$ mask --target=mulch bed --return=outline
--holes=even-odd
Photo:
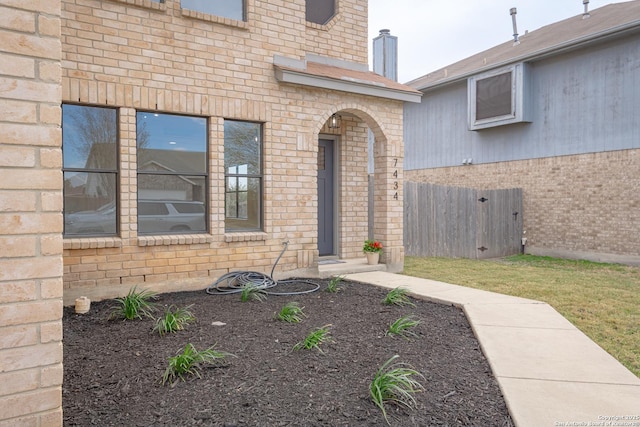
[[[198,320],[182,331],[162,336],[152,331],[155,322],[151,319],[132,321],[108,320],[113,301],[93,302],[89,314],[75,314],[72,306],[64,309],[64,372],[63,395],[64,425],[69,426],[309,426],[386,426],[381,412],[369,398],[369,385],[378,368],[394,355],[421,373],[424,391],[416,394],[417,408],[413,410],[387,404],[391,426],[513,426],[512,422],[498,386],[462,311],[454,307],[414,299],[415,306],[387,306],[380,304],[388,290],[360,283],[343,281],[339,293],[326,292],[327,281],[315,280],[322,287],[316,292],[292,296],[269,296],[265,302],[240,302],[240,295],[209,295],[205,291],[162,294],[157,301],[159,305],[194,306],[190,309]],[[220,367],[201,367],[201,378],[189,377],[172,385],[162,385],[162,378],[169,359],[188,343],[192,343],[198,350],[212,347],[235,354]],[[411,314],[422,320],[414,331],[418,336],[410,339],[385,336],[388,325],[400,317]],[[291,351],[313,329],[328,325],[334,342],[322,344],[323,353],[316,350]],[[302,323],[292,324],[274,320],[275,313],[290,300],[303,305],[306,316]]]

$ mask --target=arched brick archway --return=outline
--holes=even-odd
[[[394,111],[373,111],[365,105],[344,103],[322,115],[316,127],[318,135],[335,135],[339,140],[339,163],[340,177],[338,187],[338,206],[339,248],[338,255],[343,258],[361,257],[362,242],[369,236],[368,221],[364,223],[363,218],[367,219],[368,202],[367,168],[368,154],[368,137],[363,141],[362,131],[370,131],[375,141],[373,154],[374,164],[374,196],[373,237],[382,242],[385,248],[381,259],[386,265],[388,271],[402,271],[404,261],[403,236],[403,216],[402,171],[403,157],[402,134],[402,114]],[[341,115],[341,129],[337,132],[328,127],[328,121],[333,114]]]

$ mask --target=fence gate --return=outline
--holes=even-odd
[[[523,223],[522,202],[522,189],[480,190],[465,188],[443,186],[425,183],[404,182],[404,243],[406,255],[429,257],[434,256],[480,259],[500,257],[520,253]]]

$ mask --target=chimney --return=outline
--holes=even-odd
[[[512,18],[513,33],[514,39],[514,46],[520,44],[518,36],[516,20],[517,9],[514,7],[510,9],[510,14]]]
[[[398,51],[397,46],[398,44],[397,37],[390,35],[390,30],[386,29],[381,29],[379,36],[373,39],[373,71],[378,74],[388,78],[397,82],[397,59]]]
[[[588,9],[589,0],[583,0],[584,10],[582,19],[588,19],[590,16]]]

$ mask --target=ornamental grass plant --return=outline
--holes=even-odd
[[[213,346],[203,350],[197,350],[190,342],[174,356],[169,358],[168,366],[165,371],[162,380],[163,385],[168,382],[173,383],[179,379],[185,381],[185,375],[193,375],[199,378],[201,377],[199,368],[201,364],[218,365],[224,362],[227,357],[235,355],[223,351],[215,350]]]
[[[320,345],[326,342],[331,342],[332,340],[329,329],[330,325],[326,325],[315,329],[308,333],[304,340],[299,342],[294,345],[293,350],[295,351],[305,349],[307,350],[316,349],[321,353],[324,352],[320,349]]]
[[[404,305],[415,306],[415,305],[409,298],[407,294],[407,289],[401,287],[397,287],[388,292],[384,299],[383,298],[382,304],[387,305],[406,306]]]
[[[390,424],[388,417],[386,405],[390,403],[399,405],[409,409],[415,409],[416,405],[414,394],[424,389],[423,386],[413,377],[419,377],[424,378],[420,373],[413,369],[410,365],[396,361],[400,356],[395,355],[389,359],[379,368],[370,384],[370,396],[377,407],[381,410],[386,421]]]
[[[417,336],[411,329],[415,327],[420,324],[420,320],[411,315],[407,315],[399,318],[395,321],[389,325],[388,329],[385,335],[392,336],[401,336],[408,339],[412,336],[413,337]]]
[[[252,300],[260,302],[264,301],[267,297],[267,296],[263,289],[253,283],[246,283],[241,287],[241,291],[240,293],[242,302],[246,302]]]
[[[137,288],[134,286],[125,297],[115,298],[117,305],[112,309],[110,319],[119,318],[125,320],[143,319],[145,317],[153,318],[153,314],[156,309],[156,305],[152,300],[157,299],[157,295],[155,292],[148,290],[137,291]]]
[[[283,321],[289,323],[300,323],[305,315],[303,311],[304,307],[300,307],[298,303],[293,301],[284,305],[279,312],[275,316],[277,320]]]
[[[164,315],[156,319],[156,322],[153,330],[158,332],[162,336],[166,333],[174,333],[185,328],[186,325],[195,321],[195,317],[190,310],[192,305],[185,307],[176,307],[172,305],[165,309]]]
[[[340,289],[338,285],[343,281],[344,277],[345,276],[335,276],[333,277],[332,277],[327,285],[327,292],[334,293],[338,292]]]

